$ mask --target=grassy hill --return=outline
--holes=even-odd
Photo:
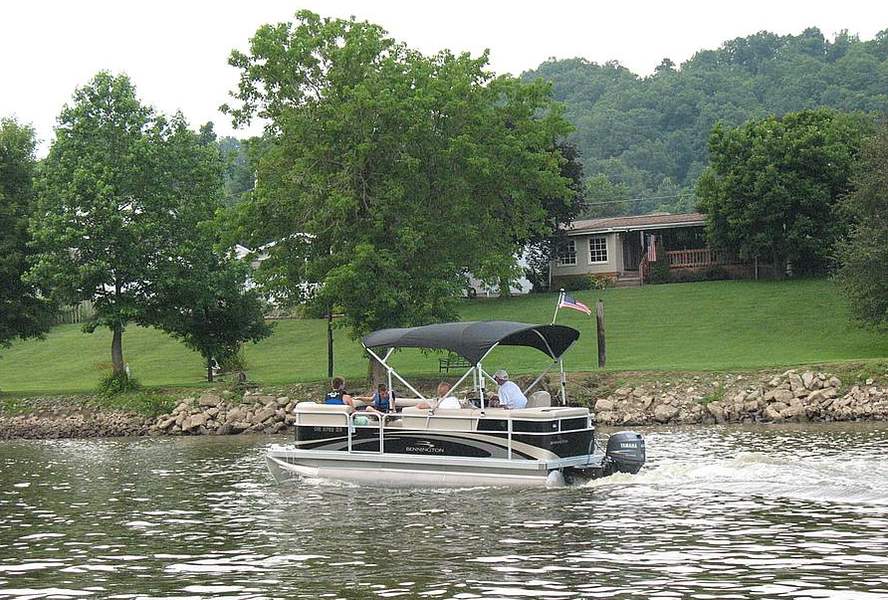
[[[605,300],[609,370],[729,370],[888,357],[888,337],[854,327],[848,320],[847,309],[831,282],[820,280],[776,282],[733,281],[667,285],[575,293],[576,298],[591,305],[599,295]],[[103,371],[110,368],[110,335],[105,329],[88,336],[76,324],[56,327],[45,340],[21,342],[0,353],[0,389],[6,392],[73,392],[92,390]],[[251,379],[268,385],[323,379],[326,375],[325,322],[321,320],[291,320],[276,322],[274,336],[245,350]],[[153,386],[201,386],[204,371],[200,357],[161,332],[131,326],[124,335],[124,355],[142,384]],[[460,314],[464,320],[502,319],[532,322],[549,322],[557,295],[548,294],[504,299],[476,300],[461,305]],[[558,322],[578,328],[583,333],[577,345],[566,356],[566,367],[573,372],[595,370],[596,349],[594,320],[577,311],[561,310]],[[336,372],[354,380],[367,374],[360,346],[343,330],[336,330]],[[506,348],[493,352],[488,367],[507,367],[513,372],[535,371],[546,363],[545,356],[534,351]],[[438,355],[406,350],[399,353],[394,364],[408,374],[436,374]]]

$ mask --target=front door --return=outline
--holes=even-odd
[[[623,271],[637,271],[640,263],[643,251],[641,245],[641,232],[626,232],[622,234],[623,240]]]

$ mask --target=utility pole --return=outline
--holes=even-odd
[[[596,316],[598,351],[598,364],[599,368],[604,368],[606,363],[606,349],[605,334],[604,311],[603,301],[599,299],[596,305]]]

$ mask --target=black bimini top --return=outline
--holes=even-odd
[[[536,325],[507,321],[475,321],[443,323],[410,328],[383,329],[369,334],[363,338],[363,345],[368,348],[391,347],[409,347],[447,350],[463,357],[472,364],[476,364],[494,345],[524,346],[538,349],[554,359],[558,359],[579,337],[579,331],[563,325]]]

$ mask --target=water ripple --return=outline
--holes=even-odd
[[[277,486],[268,479],[261,457],[270,438],[206,438],[0,442],[0,598],[119,598],[123,599],[376,597],[381,598],[767,598],[869,600],[888,597],[888,426],[848,424],[827,426],[672,428],[646,431],[651,462],[638,477],[618,476],[567,490],[512,490],[492,488],[425,490],[381,490],[320,480]]]

